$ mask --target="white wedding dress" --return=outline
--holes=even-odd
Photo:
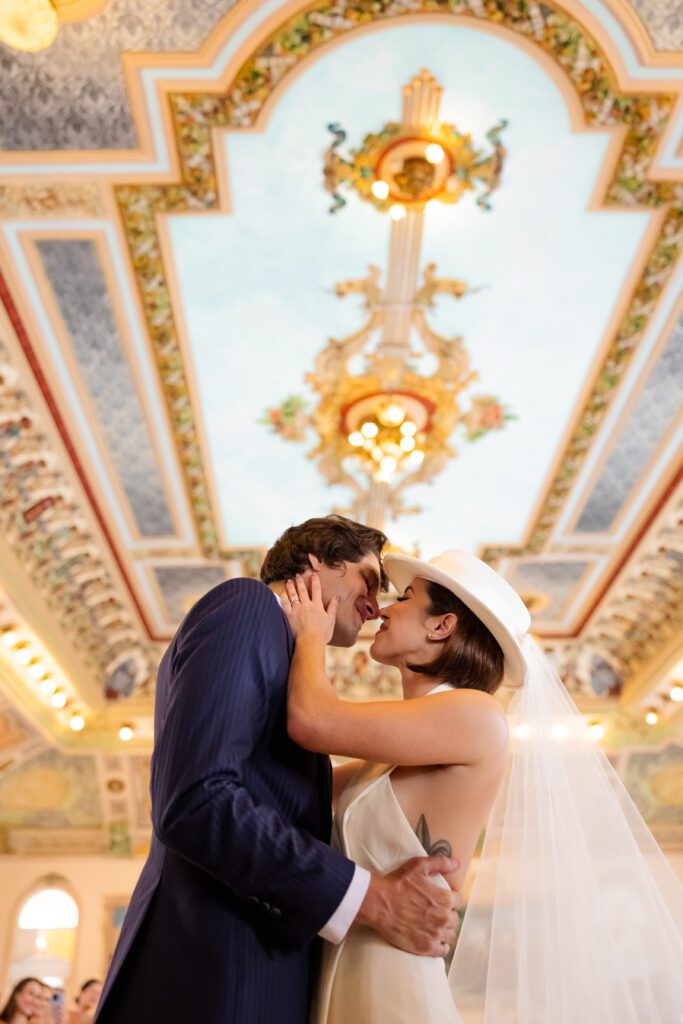
[[[443,959],[409,954],[387,943],[373,929],[353,924],[344,941],[337,946],[325,943],[318,991],[312,1014],[312,1024],[462,1024],[454,1006]],[[364,868],[379,874],[388,874],[409,858],[426,854],[398,802],[391,784],[393,767],[369,762],[362,766],[342,794],[333,825],[332,845]],[[429,692],[435,694],[452,688],[442,684]],[[443,877],[434,880],[446,887]]]

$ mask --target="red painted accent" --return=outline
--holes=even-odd
[[[4,277],[0,271],[0,298],[7,312],[26,357],[85,492],[131,598],[150,641],[163,641],[169,638],[156,636],[152,630],[129,578],[110,531],[77,453],[30,341],[28,334]]]

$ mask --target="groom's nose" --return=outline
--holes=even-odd
[[[368,594],[364,599],[364,603],[366,611],[366,619],[376,619],[379,615],[379,606],[377,600]]]

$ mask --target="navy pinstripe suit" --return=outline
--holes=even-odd
[[[153,830],[151,851],[133,895],[95,1019],[100,1024],[306,1024],[317,948],[316,935],[342,900],[353,875],[354,864],[328,846],[330,827],[330,759],[304,751],[289,739],[286,729],[286,686],[294,639],[274,594],[261,582],[243,579],[223,583],[207,594],[188,614],[162,660],[158,675],[151,785]]]

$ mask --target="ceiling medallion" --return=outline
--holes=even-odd
[[[431,327],[426,316],[440,294],[459,300],[473,291],[464,281],[436,276],[437,264],[429,263],[419,280],[425,209],[430,202],[456,202],[479,181],[487,186],[478,203],[488,210],[487,197],[498,184],[505,154],[497,135],[505,122],[489,133],[495,152],[485,159],[456,129],[437,121],[442,90],[426,70],[404,88],[402,121],[367,139],[349,163],[336,152],[344,134],[336,128],[337,139],[325,157],[325,185],[335,198],[333,211],[346,204],[337,189],[348,182],[361,197],[392,218],[388,268],[383,286],[380,267],[370,266],[368,276],[339,283],[334,288],[339,299],[355,293],[364,299],[366,322],[349,336],[330,339],[305,380],[320,399],[310,414],[301,396],[290,396],[280,407],[267,410],[263,422],[285,440],[302,441],[313,427],[319,442],[311,454],[328,483],[349,486],[356,497],[348,513],[380,528],[387,517],[420,510],[405,506],[405,488],[432,480],[457,453],[449,441],[458,427],[464,440],[473,441],[494,430],[501,430],[512,415],[494,395],[468,395],[469,386],[477,379],[462,337],[444,337]],[[436,366],[430,374],[419,371],[427,359]]]
[[[389,122],[377,133],[367,135],[360,149],[352,150],[348,160],[339,151],[347,135],[338,124],[329,125],[335,139],[325,154],[324,173],[325,187],[335,200],[330,212],[335,212],[347,204],[340,192],[341,187],[353,188],[360,198],[371,203],[381,212],[388,212],[396,218],[397,206],[403,210],[423,210],[430,201],[456,204],[466,191],[474,191],[479,183],[486,187],[477,199],[477,204],[488,210],[488,198],[499,183],[505,152],[499,137],[507,123],[504,119],[487,133],[487,139],[494,146],[492,154],[484,155],[472,146],[471,136],[461,134],[455,126],[437,121],[442,91],[428,71],[424,70],[405,89],[402,123]]]

